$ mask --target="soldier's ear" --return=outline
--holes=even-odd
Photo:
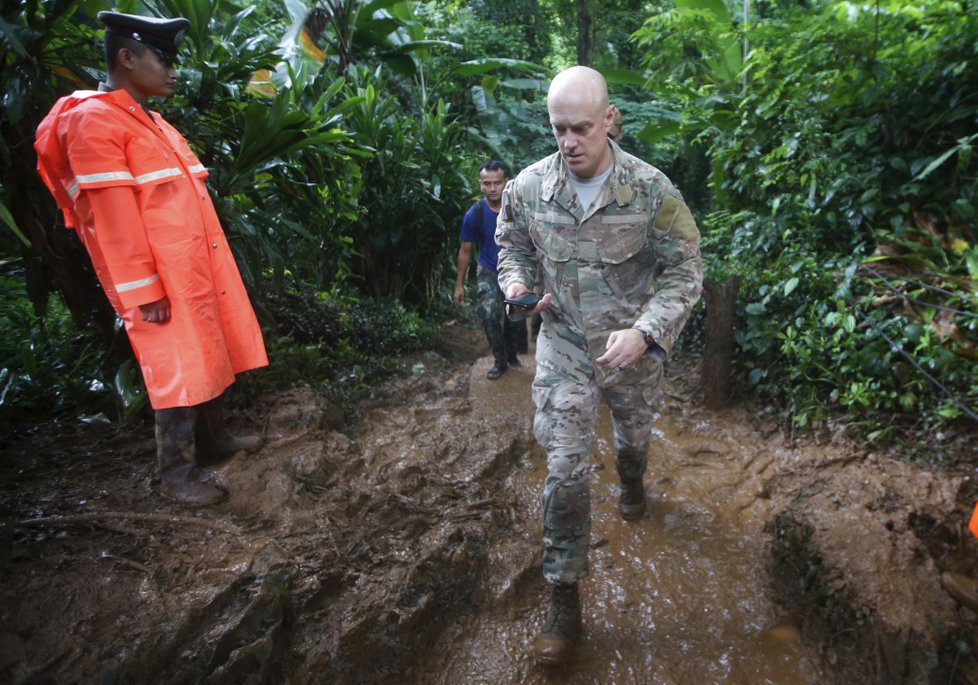
[[[130,49],[126,47],[119,48],[117,55],[117,64],[122,67],[128,70],[133,70],[135,67],[135,53]]]

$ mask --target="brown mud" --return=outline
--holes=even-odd
[[[563,671],[535,667],[526,652],[542,620],[546,590],[540,574],[539,492],[546,464],[530,433],[532,358],[494,383],[484,379],[490,361],[478,331],[450,325],[439,349],[404,361],[414,372],[389,383],[349,421],[306,388],[289,391],[234,417],[237,426],[264,425],[268,441],[260,451],[214,471],[233,494],[224,504],[198,511],[186,511],[157,496],[152,427],[61,429],[0,446],[0,682],[19,683],[511,683],[605,683],[833,685],[937,683],[978,685],[978,615],[956,602],[941,585],[942,572],[973,583],[978,574],[978,543],[963,527],[978,486],[974,451],[951,470],[920,465],[828,434],[789,439],[768,419],[742,407],[710,412],[700,406],[695,367],[677,362],[668,368],[646,484],[654,499],[645,519],[629,525],[617,517],[610,421],[602,414],[594,447],[592,573],[583,584],[584,633],[573,662]]]

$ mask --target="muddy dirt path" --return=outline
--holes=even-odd
[[[926,469],[837,439],[794,445],[771,423],[740,408],[711,413],[699,407],[695,373],[678,364],[669,368],[647,482],[655,500],[644,520],[628,525],[617,517],[610,421],[602,414],[594,449],[592,575],[584,583],[585,632],[575,661],[562,672],[537,668],[526,651],[542,620],[545,595],[539,564],[539,491],[545,471],[544,457],[530,435],[532,361],[490,384],[480,334],[456,325],[437,351],[404,361],[417,372],[394,381],[359,410],[359,421],[344,420],[350,409],[326,405],[309,389],[290,390],[236,420],[266,422],[269,442],[259,453],[216,472],[233,493],[228,502],[206,511],[185,512],[154,495],[153,431],[146,426],[124,432],[100,429],[50,431],[4,445],[0,465],[0,681],[15,683],[381,683],[607,683],[832,685],[922,683],[978,684],[978,615],[954,602],[940,584],[943,571],[973,580],[978,570],[978,544],[961,529],[978,462],[953,470]]]

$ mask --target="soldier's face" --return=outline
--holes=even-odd
[[[137,54],[133,51],[123,50],[130,53],[130,58],[126,63],[131,66],[129,78],[134,87],[147,96],[158,97],[169,97],[175,92],[177,73],[174,67],[167,61],[162,58],[152,49],[146,48],[141,54]]]
[[[551,126],[561,155],[571,172],[579,177],[590,178],[598,175],[605,171],[611,163],[612,152],[607,139],[609,130],[613,122],[614,108],[610,105],[604,106],[591,100],[563,97],[547,102]]]
[[[497,204],[501,199],[501,195],[506,182],[505,172],[500,169],[495,171],[485,170],[480,171],[480,187],[486,198],[490,204]]]

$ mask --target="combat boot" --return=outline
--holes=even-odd
[[[197,414],[197,407],[179,407],[170,409],[156,410],[155,415],[155,430],[161,482],[160,487],[161,494],[189,507],[201,507],[215,504],[226,498],[227,492],[215,485],[200,481],[195,466],[195,426]]]
[[[549,666],[560,666],[567,663],[580,633],[581,617],[580,603],[577,583],[557,584],[552,586],[552,598],[543,630],[535,637],[533,651],[538,663]]]
[[[622,479],[621,483],[618,506],[622,518],[627,521],[632,521],[640,519],[644,514],[646,507],[646,500],[642,478],[634,478]]]
[[[211,467],[221,464],[239,452],[253,452],[261,446],[261,439],[257,435],[239,436],[231,435],[227,430],[223,409],[222,398],[219,396],[198,406],[198,414],[196,428],[196,465],[204,467]]]

